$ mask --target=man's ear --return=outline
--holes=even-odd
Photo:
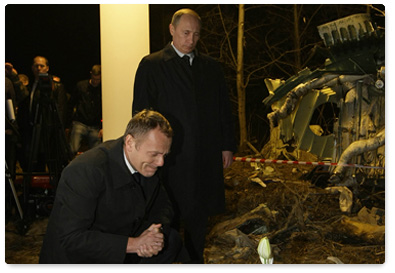
[[[169,24],[169,30],[172,37],[174,33],[174,26],[171,24]]]
[[[125,139],[125,146],[127,151],[132,151],[135,146],[135,138],[130,134],[128,134]]]

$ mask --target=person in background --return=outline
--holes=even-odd
[[[236,147],[234,127],[227,87],[222,70],[218,62],[212,58],[197,51],[196,46],[200,36],[201,20],[198,14],[190,9],[182,9],[174,13],[169,28],[173,40],[163,49],[144,57],[141,61],[135,76],[133,106],[133,112],[148,108],[161,112],[170,122],[174,130],[172,152],[169,156],[164,172],[164,183],[174,204],[177,216],[173,226],[184,228],[184,242],[189,254],[189,263],[204,263],[203,254],[209,216],[224,212],[225,208],[225,197],[223,175],[223,169],[231,165]]]
[[[29,84],[29,79],[27,75],[23,74],[18,74],[18,77],[20,81],[21,81],[23,85],[27,87]]]
[[[163,166],[165,157],[170,151],[173,132],[169,123],[160,113],[144,109],[130,120],[123,136],[115,140],[109,140],[75,158],[64,170],[59,183],[53,208],[50,217],[40,256],[39,263],[171,263],[175,261],[182,246],[181,237],[170,225],[173,214],[171,203],[157,173],[158,169]]]
[[[20,151],[20,134],[17,122],[16,121],[19,103],[28,96],[28,90],[19,79],[17,70],[13,66],[11,63],[7,62],[5,64],[5,137],[5,146],[4,146],[6,169],[6,175],[11,181],[15,181],[16,175],[16,170],[18,158],[19,156],[18,151]],[[13,216],[13,210],[15,202],[9,180],[6,179],[5,188],[5,210],[6,222]]]
[[[15,103],[14,107],[17,109],[18,108],[18,104],[26,98],[28,97],[29,93],[27,86],[21,79],[21,77],[25,76],[26,78],[26,75],[22,74],[18,74],[17,70],[14,67],[11,62],[6,62],[5,65],[5,77],[6,77],[12,82],[14,91],[15,93],[15,98],[14,103]]]
[[[44,90],[44,85],[49,84],[50,86],[51,92],[50,96],[54,101],[57,107],[57,111],[59,116],[60,121],[64,127],[65,121],[66,110],[67,102],[67,94],[64,86],[59,77],[52,75],[48,74],[49,68],[49,62],[47,58],[42,56],[37,56],[33,59],[32,70],[34,77],[34,81],[31,88],[30,97],[30,101],[29,110],[33,117],[38,103],[41,103],[40,99],[45,94],[42,94]],[[49,77],[50,82],[40,82],[40,76],[47,73]]]
[[[17,157],[17,147],[19,140],[19,134],[16,122],[16,106],[15,108],[16,103],[14,87],[12,82],[6,75],[5,80],[5,141],[5,160],[7,168],[6,169],[9,173],[11,179],[15,180],[15,176]],[[8,184],[6,183],[6,189]]]
[[[57,162],[53,163],[51,169],[62,169],[63,165],[67,163],[70,157],[67,151],[68,147],[67,143],[58,143],[58,138],[65,138],[65,132],[64,128],[67,102],[67,96],[65,88],[59,77],[49,74],[49,63],[47,58],[42,56],[35,56],[31,68],[35,79],[29,83],[33,84],[29,88],[31,93],[19,104],[17,120],[21,135],[23,151],[22,154],[21,166],[24,171],[45,171],[48,163],[46,157],[51,159],[57,157]],[[32,150],[38,150],[36,158],[32,158]],[[32,143],[34,138],[33,135],[39,136],[36,143]],[[35,129],[41,130],[40,134],[36,134]],[[48,135],[47,140],[43,139]]]
[[[17,70],[14,67],[11,62],[5,62],[5,109],[6,109],[5,118],[6,123],[5,126],[6,131],[5,144],[6,142],[5,149],[6,160],[12,179],[15,179],[16,162],[17,162],[19,155],[21,143],[20,134],[16,118],[18,114],[18,107],[21,102],[28,97],[29,93],[27,86],[20,79],[22,74],[18,74]]]
[[[90,79],[85,80],[78,82],[75,89],[71,95],[68,106],[68,116],[72,118],[72,121],[70,137],[70,145],[72,154],[75,156],[81,147],[81,142],[84,138],[87,139],[88,145],[88,149],[95,147],[102,142],[102,110],[101,77],[101,65],[94,65],[90,72]]]

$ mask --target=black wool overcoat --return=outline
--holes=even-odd
[[[172,206],[168,196],[157,175],[149,178],[142,177],[145,181],[145,199],[142,189],[133,178],[125,162],[123,151],[123,138],[106,142],[88,151],[74,159],[63,171],[57,190],[54,204],[50,217],[40,256],[39,263],[124,263],[126,256],[126,249],[129,236],[134,238],[153,223],[162,223],[165,235],[169,227],[173,213]]]
[[[213,215],[224,211],[225,203],[223,176],[222,151],[236,151],[234,124],[228,94],[228,90],[221,67],[215,60],[208,56],[196,53],[191,68],[179,57],[169,43],[164,49],[143,58],[139,65],[135,79],[133,103],[133,113],[146,108],[151,108],[163,114],[169,121],[174,131],[174,135],[171,150],[164,167],[165,173],[164,182],[170,196],[183,216],[188,215],[198,210],[206,215]]]

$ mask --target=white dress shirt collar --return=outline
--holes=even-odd
[[[184,55],[188,55],[190,58],[190,59],[191,64],[194,57],[194,53],[193,52],[186,54],[185,54],[181,52],[174,46],[174,45],[172,41],[171,44],[174,49],[181,59]]]
[[[125,151],[123,151],[124,159],[127,166],[131,173],[132,174],[136,173],[137,172],[131,165],[126,156]]]

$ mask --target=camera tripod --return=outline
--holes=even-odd
[[[6,160],[5,163],[5,176],[9,183],[12,194],[16,203],[17,208],[21,219],[22,220],[24,219],[23,212],[15,187],[11,172],[9,170],[8,165]]]
[[[34,118],[32,124],[32,135],[27,163],[27,172],[23,173],[24,177],[23,182],[23,201],[25,212],[29,210],[33,198],[44,196],[47,200],[51,191],[55,192],[63,168],[71,161],[72,157],[70,149],[66,139],[62,123],[61,122],[56,104],[52,93],[52,82],[47,74],[47,82],[38,86],[40,89],[37,95],[37,102],[34,106]],[[39,196],[36,194],[32,197],[32,186],[33,178],[38,175],[47,176],[52,189],[43,188]]]

